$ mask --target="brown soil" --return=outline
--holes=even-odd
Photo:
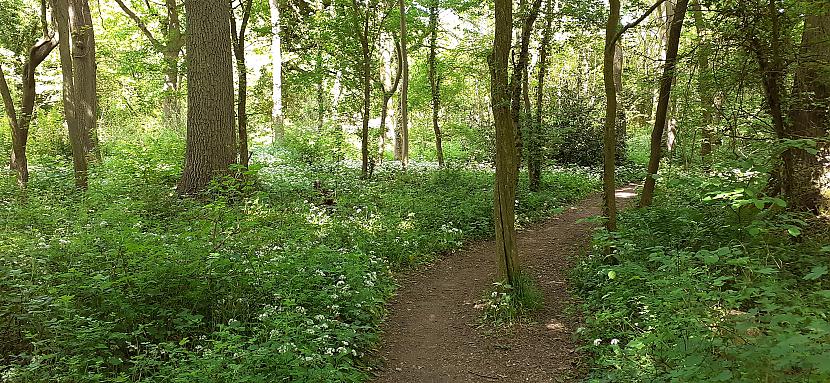
[[[595,225],[583,219],[600,215],[601,198],[596,194],[545,222],[519,233],[519,253],[524,272],[533,277],[544,296],[544,305],[525,322],[506,329],[494,329],[480,324],[481,310],[474,307],[490,288],[495,277],[494,241],[474,243],[426,268],[399,276],[400,289],[390,304],[388,317],[382,328],[382,342],[377,354],[383,365],[376,373],[375,383],[402,382],[572,382],[578,378],[576,343],[573,334],[579,324],[578,316],[566,310],[574,301],[569,295],[567,276],[575,257],[587,248]],[[621,201],[632,196],[633,186],[618,190]]]

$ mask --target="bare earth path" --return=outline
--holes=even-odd
[[[519,233],[519,252],[524,270],[535,278],[544,295],[544,307],[534,314],[530,323],[515,326],[511,329],[494,331],[478,327],[476,322],[481,312],[473,307],[495,279],[494,241],[474,243],[424,269],[400,276],[398,294],[390,304],[390,313],[383,327],[382,343],[377,353],[384,364],[375,381],[379,383],[404,382],[569,382],[575,380],[577,358],[572,334],[580,320],[565,312],[571,301],[567,286],[567,274],[574,257],[588,246],[594,225],[582,219],[600,215],[601,196],[594,195],[541,224]],[[632,197],[633,187],[618,190],[619,200]]]

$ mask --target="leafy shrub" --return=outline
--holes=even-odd
[[[578,292],[584,299],[587,327],[580,332],[587,345],[583,349],[596,359],[590,382],[640,382],[663,381],[690,382],[823,382],[830,379],[830,329],[827,321],[828,299],[827,250],[828,229],[823,226],[812,226],[810,235],[801,233],[809,226],[802,217],[783,212],[780,207],[784,202],[756,193],[763,184],[754,172],[736,170],[721,173],[717,179],[673,174],[664,180],[654,207],[642,210],[632,209],[621,214],[619,234],[598,233],[593,254],[584,259],[575,274]],[[605,256],[600,250],[611,246],[615,251]],[[615,345],[602,339],[616,339]]]

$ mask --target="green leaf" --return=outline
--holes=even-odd
[[[796,237],[800,235],[801,234],[801,230],[798,228],[794,226],[792,226],[788,228],[788,232],[791,236]]]
[[[760,228],[756,227],[752,227],[748,229],[748,233],[753,236],[755,236],[759,235],[761,231]]]
[[[617,274],[614,270],[612,270],[608,272],[608,278],[612,280],[616,278]]]
[[[828,273],[828,267],[826,266],[814,266],[808,274],[803,277],[804,280],[816,280],[820,278]]]

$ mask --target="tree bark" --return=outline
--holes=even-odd
[[[671,96],[671,90],[674,79],[680,38],[683,22],[687,8],[688,0],[678,0],[670,28],[669,34],[664,72],[662,76],[654,128],[652,132],[650,146],[650,157],[648,167],[648,173],[640,203],[643,208],[651,205],[656,181],[656,175],[659,169],[661,155],[663,131],[666,125],[669,103]]]
[[[429,40],[430,48],[428,61],[429,65],[429,79],[431,92],[432,110],[432,123],[435,136],[436,154],[439,167],[444,167],[444,157],[442,141],[442,135],[439,123],[440,97],[440,78],[437,74],[437,47],[438,27],[439,5],[439,0],[431,0],[429,11],[429,23],[428,27],[430,34]]]
[[[515,214],[514,210],[517,179],[516,128],[512,114],[508,80],[508,62],[511,46],[513,21],[512,0],[495,0],[495,27],[493,49],[488,61],[491,74],[491,105],[495,123],[496,139],[494,203],[494,216],[496,236],[496,251],[499,273],[511,285],[518,288],[519,266],[515,227]]]
[[[238,77],[237,106],[237,131],[239,143],[239,164],[245,168],[249,167],[249,156],[247,127],[248,123],[247,110],[247,67],[245,53],[245,43],[246,33],[251,11],[252,4],[253,0],[245,0],[242,5],[242,20],[239,29],[237,29],[236,22],[236,16],[232,9],[229,20],[231,25],[231,36]]]
[[[279,142],[283,139],[285,135],[282,95],[282,59],[281,38],[280,34],[281,30],[281,24],[279,4],[279,0],[269,0],[269,4],[271,19],[271,44],[272,66],[272,100],[273,104],[271,118],[272,118],[274,142]]]
[[[816,140],[817,153],[812,153],[802,148],[789,148],[783,154],[786,161],[791,163],[784,181],[789,184],[785,189],[789,191],[787,196],[791,209],[819,213],[827,210],[830,184],[830,171],[828,171],[828,144],[823,140],[826,136],[830,115],[830,39],[830,8],[823,11],[819,9],[813,11],[818,13],[806,15],[800,50],[793,88],[793,108],[790,112],[792,124],[787,136],[790,140],[807,139]]]
[[[73,165],[75,184],[78,189],[86,189],[88,184],[88,157],[93,141],[90,136],[94,130],[89,124],[94,124],[97,104],[95,99],[94,60],[94,46],[90,46],[91,26],[85,27],[85,16],[79,1],[86,2],[82,0],[51,0],[54,19],[59,38],[58,46],[60,55],[62,78],[62,92],[64,115],[68,130],[73,157]],[[89,64],[93,65],[90,71]]]
[[[700,0],[694,0],[691,5],[697,34],[698,48],[698,92],[703,121],[703,125],[701,130],[702,136],[702,140],[700,154],[704,166],[708,166],[711,161],[711,156],[713,149],[713,144],[714,138],[713,127],[715,111],[714,110],[714,83],[712,74],[710,70],[710,57],[712,48],[709,40],[706,36],[706,32]]]
[[[178,192],[183,195],[193,195],[203,191],[214,177],[229,174],[229,166],[236,162],[236,139],[234,129],[234,94],[232,67],[229,15],[231,11],[228,0],[185,0],[187,24],[187,70],[188,92],[187,142],[183,174],[178,184]]]
[[[28,162],[26,153],[28,137],[28,131],[34,110],[36,94],[35,72],[37,68],[54,49],[58,44],[57,38],[48,36],[48,30],[45,30],[46,35],[35,43],[30,49],[23,67],[22,84],[22,96],[20,114],[16,113],[13,99],[1,65],[0,67],[0,92],[12,134],[12,150],[10,168],[16,172],[18,183],[21,187],[25,187],[29,179]]]
[[[529,10],[527,10],[527,14],[522,16],[522,27],[520,37],[520,45],[518,57],[515,64],[510,85],[511,93],[511,115],[515,128],[515,136],[514,140],[517,148],[517,168],[521,166],[521,159],[523,148],[521,115],[522,103],[524,98],[523,85],[524,81],[523,77],[527,75],[530,36],[541,5],[541,0],[533,0]],[[525,8],[520,10],[524,12]]]
[[[604,194],[603,215],[607,218],[605,227],[610,232],[617,231],[616,218],[616,191],[615,180],[616,150],[617,89],[615,82],[615,59],[617,47],[615,40],[618,32],[620,21],[620,10],[621,6],[619,0],[609,0],[610,9],[606,27],[606,40],[604,50],[603,70],[606,101],[606,111],[604,127],[603,148],[603,190]]]
[[[408,39],[406,20],[406,12],[404,4],[404,0],[399,0],[400,20],[400,42],[402,74],[402,79],[400,95],[400,112],[401,120],[402,150],[401,163],[404,168],[408,167],[409,155],[409,149],[410,145],[409,138],[408,94],[409,78],[409,66],[408,62],[407,37]]]
[[[541,169],[543,162],[542,144],[543,136],[543,112],[544,86],[547,69],[548,47],[550,43],[553,14],[553,0],[547,0],[545,16],[545,24],[541,42],[539,48],[539,68],[537,76],[536,103],[536,112],[535,121],[529,126],[527,139],[528,143],[528,173],[529,189],[535,192],[540,190]]]

